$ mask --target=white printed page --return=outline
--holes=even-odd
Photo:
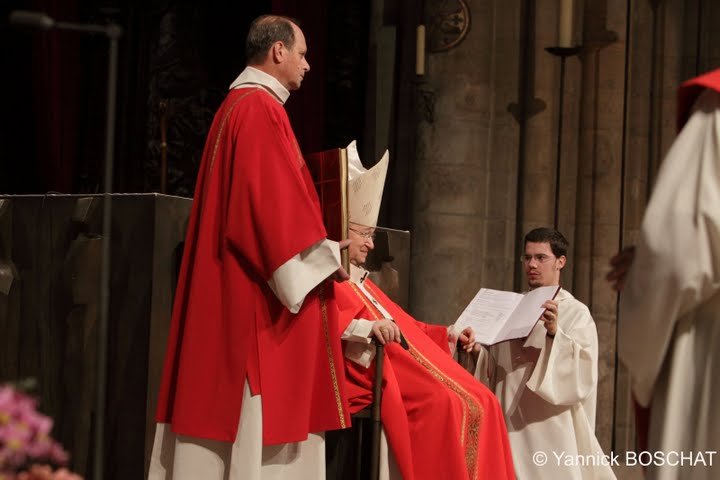
[[[454,325],[461,330],[469,326],[473,328],[476,341],[482,344],[489,345],[497,342],[496,338],[522,299],[524,295],[513,292],[481,288],[456,321]]]
[[[519,338],[523,338],[528,336],[545,310],[542,306],[547,300],[552,300],[560,289],[558,285],[535,288],[524,295],[512,314],[498,332],[493,343]]]

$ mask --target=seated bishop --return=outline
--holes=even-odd
[[[488,479],[497,480],[515,478],[507,433],[501,409],[493,393],[462,368],[453,358],[450,351],[459,338],[465,349],[471,350],[474,342],[472,331],[455,332],[452,328],[417,321],[392,301],[370,280],[363,266],[369,251],[374,248],[373,240],[388,163],[388,152],[372,169],[363,168],[354,143],[348,147],[349,171],[349,253],[351,264],[351,281],[334,284],[345,356],[346,386],[351,413],[358,412],[371,404],[375,348],[371,340],[374,335],[385,347],[381,416],[383,427],[383,445],[381,457],[381,478],[426,479]]]

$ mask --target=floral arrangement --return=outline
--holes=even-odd
[[[0,385],[0,480],[83,480],[79,476],[62,467],[67,464],[69,456],[62,446],[50,436],[53,420],[37,411],[37,400],[10,384]]]

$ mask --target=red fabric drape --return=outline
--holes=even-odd
[[[48,32],[36,32],[33,44],[33,107],[35,116],[36,162],[41,188],[46,191],[73,193],[75,169],[78,155],[77,142],[80,66],[79,57],[80,37],[78,33],[52,30]],[[54,19],[61,21],[77,21],[77,0],[34,0],[32,9],[44,12]]]

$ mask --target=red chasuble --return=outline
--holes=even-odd
[[[383,369],[384,382],[381,415],[384,428],[404,480],[421,479],[477,479],[498,480],[515,478],[511,453],[503,414],[495,395],[459,365],[449,354],[446,328],[422,323],[415,320],[387,297],[371,281],[365,280],[365,288],[387,310],[397,323],[410,346],[406,351],[397,342],[385,346],[386,358]],[[335,285],[337,305],[340,311],[340,327],[343,332],[353,318],[380,319],[382,315],[356,285],[350,282]],[[345,362],[347,381],[346,390],[349,396],[351,413],[355,413],[370,405],[374,363],[367,369],[346,358]]]
[[[313,184],[302,158],[284,108],[262,88],[232,89],[217,113],[208,136],[196,188],[176,294],[156,420],[171,424],[174,433],[231,442],[236,440],[244,384],[247,378],[253,393],[262,395],[264,445],[305,440],[308,433],[345,427],[350,424],[342,388],[344,377],[332,283],[326,280],[308,294],[298,314],[292,314],[277,299],[266,283],[277,269],[289,259],[326,237]]]

